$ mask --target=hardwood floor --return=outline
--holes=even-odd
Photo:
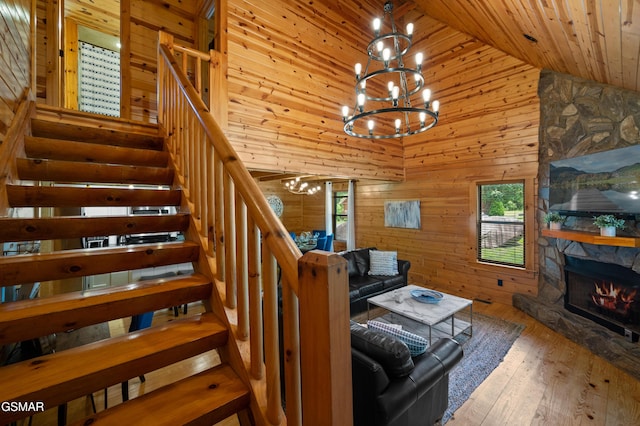
[[[558,334],[517,309],[506,305],[474,302],[474,311],[520,323],[526,327],[501,364],[478,388],[447,424],[452,425],[595,425],[640,425],[640,382],[589,351]],[[131,397],[150,391],[172,377],[183,375],[187,371],[199,371],[217,362],[217,354],[213,351],[190,359],[181,364],[147,374],[145,383],[141,384],[138,379],[130,380],[129,387]],[[69,421],[81,418],[91,411],[90,398],[81,398],[69,404]],[[53,409],[34,417],[32,425],[56,425],[56,410]],[[108,394],[109,405],[121,402],[120,385],[109,387]],[[110,323],[112,334],[123,333],[127,328],[126,319]],[[157,311],[153,322],[169,321],[173,319],[173,313]],[[94,397],[99,411],[103,406],[104,392],[96,392]],[[239,425],[235,416],[220,424],[226,426]],[[189,305],[189,313],[197,312],[201,307]]]
[[[457,411],[446,425],[640,425],[640,382],[603,359],[592,354],[589,350],[569,340],[512,306],[474,302],[474,311],[526,325],[526,327],[498,368],[486,379]]]

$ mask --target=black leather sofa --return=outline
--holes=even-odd
[[[436,424],[443,417],[448,405],[448,393],[449,371],[459,362],[463,355],[462,347],[455,340],[448,338],[441,339],[429,347],[424,354],[412,358],[406,345],[397,339],[375,330],[371,330],[351,321],[351,340],[354,426],[408,426]]]
[[[347,264],[349,277],[349,288],[350,312],[351,316],[363,312],[367,310],[367,299],[374,296],[408,285],[408,272],[410,268],[410,261],[397,259],[398,269],[398,275],[369,275],[370,265],[369,250],[378,250],[374,247],[370,247],[337,253],[347,260]]]

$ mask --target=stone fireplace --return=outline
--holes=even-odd
[[[638,316],[638,300],[640,289],[634,296],[634,312],[630,318],[597,304],[612,307],[606,288],[611,281],[622,281],[626,297],[639,287],[640,279],[640,248],[633,244],[599,244],[576,241],[569,235],[555,238],[542,235],[542,229],[546,228],[542,217],[549,211],[549,162],[640,144],[640,93],[625,90],[550,71],[542,70],[540,78],[538,92],[540,99],[539,159],[537,216],[539,269],[538,292],[536,296],[517,294],[513,296],[513,304],[549,327],[584,346],[640,380],[640,353]],[[569,216],[563,226],[564,230],[597,233],[592,217]],[[626,228],[618,235],[640,238],[640,217],[626,217]],[[596,284],[605,295],[598,299]],[[596,302],[589,303],[594,292]]]

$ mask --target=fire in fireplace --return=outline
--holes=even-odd
[[[601,284],[595,283],[595,291],[591,294],[591,299],[596,307],[606,312],[615,317],[619,317],[624,321],[630,317],[633,311],[637,290],[630,290],[626,288],[618,286],[611,281],[607,284],[604,280]]]
[[[565,308],[572,312],[590,319],[608,328],[625,336],[633,341],[637,341],[640,334],[640,275],[629,268],[590,260],[565,256],[565,279],[566,283]]]

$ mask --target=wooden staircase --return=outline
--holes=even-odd
[[[205,301],[206,312],[174,320],[162,325],[5,365],[0,368],[0,401],[44,402],[45,408],[63,410],[67,402],[228,344],[229,334],[226,323],[211,312],[209,300],[214,290],[209,269],[198,266],[204,251],[197,239],[189,242],[193,222],[180,189],[176,187],[168,153],[163,150],[163,139],[152,132],[139,132],[120,121],[117,130],[107,128],[103,122],[90,126],[74,124],[62,120],[33,118],[30,123],[31,134],[24,139],[24,156],[15,160],[16,182],[5,187],[10,206],[16,208],[50,208],[57,213],[49,217],[23,218],[0,218],[0,242],[52,241],[53,251],[0,257],[0,285],[5,288],[41,283],[41,292],[50,283],[95,275],[192,262],[195,272],[170,278],[131,282],[127,285],[87,291],[80,290],[0,304],[0,345],[11,347],[21,342],[196,301]],[[250,407],[249,389],[227,363],[165,386],[147,394],[93,415],[89,419],[107,424],[127,424],[143,422],[149,424],[213,424]],[[188,238],[182,241],[60,250],[61,242],[99,236],[116,236],[179,231]],[[130,215],[87,217],[76,213],[89,206],[112,207],[175,206],[178,213],[166,215]],[[0,410],[0,425],[31,416],[33,412]],[[85,418],[78,424],[89,424]]]

